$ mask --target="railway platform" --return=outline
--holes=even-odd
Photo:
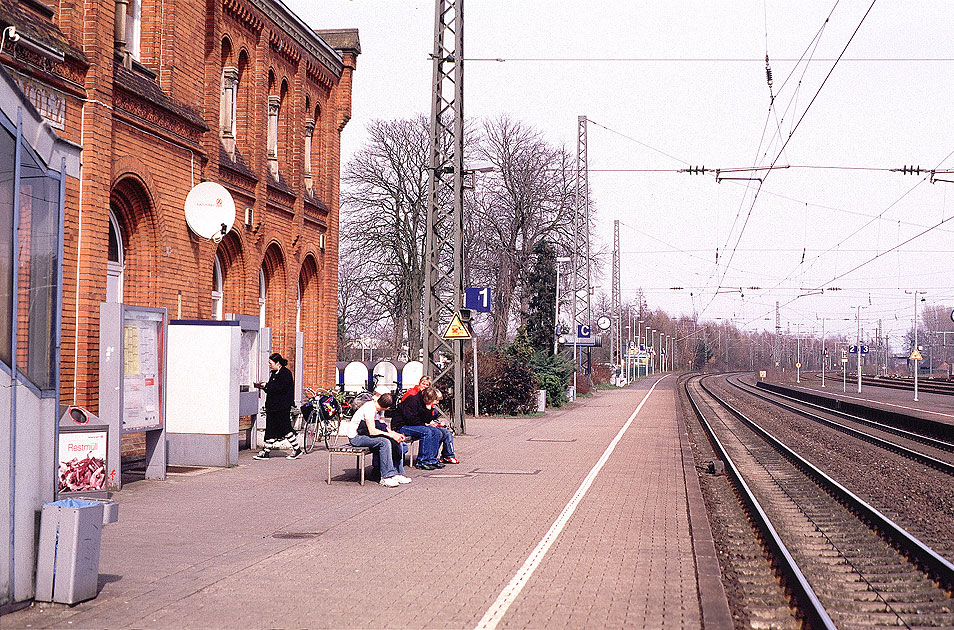
[[[881,387],[864,382],[860,394],[857,390],[857,380],[852,381],[850,376],[844,384],[839,371],[837,379],[828,376],[825,389],[821,387],[821,380],[813,374],[803,375],[800,384],[792,382],[779,382],[778,385],[809,392],[849,403],[858,404],[885,411],[903,414],[931,421],[954,425],[954,395],[921,391],[918,395],[918,401],[913,401],[913,390],[894,389],[886,387]]]
[[[104,529],[98,598],[75,606],[39,604],[5,615],[2,628],[586,628],[590,627],[731,628],[732,623],[687,436],[676,407],[675,376],[645,379],[622,390],[602,391],[587,399],[537,417],[468,419],[468,434],[454,440],[462,464],[432,471],[409,470],[413,483],[395,488],[358,484],[354,468],[336,464],[332,485],[325,483],[327,456],[321,448],[298,460],[275,459],[255,461],[244,451],[237,468],[179,470],[163,482],[143,481],[126,484],[114,497],[120,504],[119,522]]]

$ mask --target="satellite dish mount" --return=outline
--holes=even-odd
[[[235,220],[235,208],[234,201],[226,188],[216,182],[203,182],[192,188],[186,199],[184,210],[186,221],[191,231],[201,238],[211,240],[216,243],[220,242],[230,230]]]

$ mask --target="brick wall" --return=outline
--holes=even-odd
[[[332,386],[336,353],[336,323],[340,133],[350,117],[352,76],[357,51],[342,51],[344,70],[328,67],[274,21],[243,0],[187,0],[173,3],[142,0],[141,65],[132,64],[133,79],[114,80],[113,0],[59,0],[54,17],[69,42],[87,58],[71,88],[63,136],[83,145],[82,176],[67,187],[65,226],[61,400],[98,410],[99,304],[105,300],[110,209],[118,216],[125,248],[124,303],[169,309],[170,318],[210,319],[213,267],[218,252],[224,271],[224,311],[258,315],[259,271],[264,268],[268,279],[266,324],[273,327],[273,350],[294,359],[297,291],[302,284],[301,330],[305,331],[305,386]],[[237,205],[236,224],[220,245],[197,238],[187,227],[182,208],[191,186],[207,179],[228,187]],[[240,58],[246,59],[238,93],[236,146],[240,159],[224,159],[219,133],[222,65],[238,67]],[[265,153],[268,112],[268,73],[289,85],[279,121],[280,182],[271,182]],[[322,113],[315,123],[312,153],[313,198],[305,192],[304,180],[305,119],[313,117],[316,108]],[[124,436],[124,455],[143,449],[141,435]],[[246,205],[252,208],[255,220],[251,229],[242,225]],[[28,69],[41,80],[56,81],[43,68]],[[158,96],[142,86],[149,84],[162,90]],[[223,39],[231,52],[223,56]]]

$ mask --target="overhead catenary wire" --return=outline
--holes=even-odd
[[[770,165],[774,167],[814,103],[832,75],[835,69],[867,18],[877,1],[873,0],[869,6],[843,48],[841,53],[834,62],[791,131]],[[745,220],[740,230],[735,246],[730,254],[727,266],[720,279],[719,286],[724,281],[729,265],[734,257],[735,251],[741,241],[758,198],[759,192],[771,170],[769,170],[757,186]],[[706,310],[715,298],[714,294],[702,312]]]

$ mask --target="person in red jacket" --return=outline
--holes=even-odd
[[[420,379],[418,384],[405,392],[398,403],[403,403],[409,396],[415,395],[431,386],[431,380],[427,375],[423,375]]]

